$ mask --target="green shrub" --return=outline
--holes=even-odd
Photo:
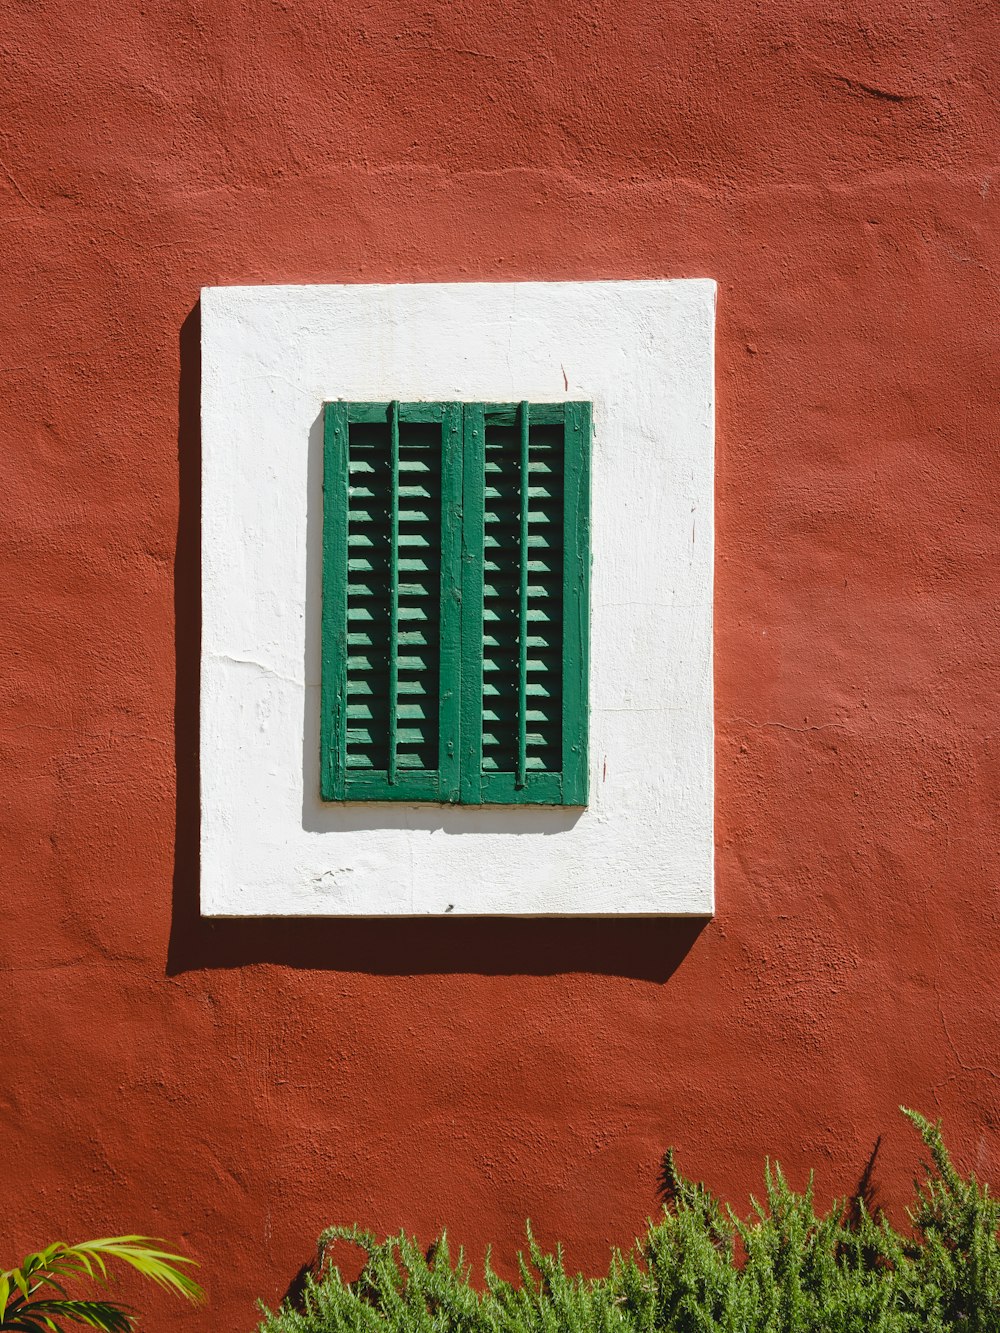
[[[929,1154],[905,1235],[860,1196],[817,1216],[811,1184],[803,1195],[791,1189],[779,1167],[766,1167],[764,1196],[744,1221],[722,1206],[704,1186],[683,1179],[669,1153],[663,1168],[668,1204],[629,1254],[613,1252],[607,1276],[590,1279],[566,1273],[561,1250],[543,1253],[528,1228],[528,1252],[519,1256],[519,1281],[509,1283],[493,1273],[488,1255],[481,1284],[474,1286],[462,1252],[453,1261],[444,1235],[427,1251],[404,1234],[381,1241],[357,1228],[333,1227],[320,1237],[319,1255],[336,1239],[357,1243],[367,1257],[358,1280],[346,1283],[334,1266],[306,1278],[300,1309],[287,1302],[276,1312],[265,1311],[259,1333],[918,1333],[966,1330],[970,1333],[1000,1333],[1000,1211],[983,1183],[962,1177],[952,1164],[938,1126],[907,1110]]]

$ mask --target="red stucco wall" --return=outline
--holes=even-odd
[[[820,1197],[849,1186],[884,1133],[877,1178],[885,1201],[902,1201],[917,1153],[894,1108],[902,1101],[943,1115],[962,1163],[1000,1177],[997,1100],[998,474],[998,13],[992,1],[879,0],[850,4],[617,3],[233,4],[167,0],[145,6],[26,1],[6,5],[0,83],[0,417],[3,423],[2,638],[3,1077],[0,1110],[6,1252],[49,1239],[135,1228],[178,1240],[203,1260],[211,1311],[187,1313],[153,1299],[150,1329],[250,1330],[255,1296],[279,1297],[322,1225],[340,1219],[512,1246],[524,1216],[588,1267],[636,1229],[653,1203],[658,1154],[674,1143],[688,1168],[740,1201],[771,1152],[799,1179],[815,1163]],[[712,924],[491,922],[199,925],[196,914],[198,568],[197,289],[218,282],[694,276],[720,280],[718,369],[717,756],[718,916]]]

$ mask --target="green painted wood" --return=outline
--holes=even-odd
[[[398,725],[397,709],[398,701],[399,645],[400,641],[399,622],[399,552],[400,545],[399,514],[400,439],[399,402],[394,400],[389,406],[391,498],[390,503],[390,553],[389,666],[388,728],[388,782],[395,785],[397,775]]]
[[[520,403],[483,403],[482,407],[487,418],[492,425],[508,427],[516,427],[519,421]],[[532,423],[536,425],[563,425],[565,403],[532,403],[530,407]]]
[[[481,800],[483,666],[483,629],[485,436],[485,421],[482,404],[465,404],[463,411],[463,447],[464,457],[463,492],[460,673],[461,677],[461,761],[460,798],[463,804],[479,804]]]
[[[589,620],[591,552],[590,547],[590,461],[592,430],[591,405],[586,402],[566,403],[564,435],[564,465],[563,664],[562,738],[563,799],[566,805],[587,805],[589,792],[588,738],[589,734]]]
[[[524,789],[527,764],[527,722],[526,715],[528,647],[528,572],[529,522],[529,465],[530,409],[528,401],[521,401],[519,415],[519,537],[518,684],[517,728],[518,734],[515,788]]]
[[[400,420],[410,423],[440,423],[443,419],[445,412],[450,405],[442,402],[398,402]],[[352,423],[384,424],[388,421],[391,401],[383,402],[352,402],[347,404],[349,419]]]
[[[345,800],[355,801],[395,803],[402,802],[439,803],[439,779],[436,771],[413,771],[399,770],[395,783],[389,784],[387,771],[365,770],[353,770],[346,788]]]
[[[346,768],[347,584],[342,572],[347,565],[348,465],[348,415],[344,403],[327,403],[324,410],[323,551],[321,655],[321,711],[320,780],[322,799],[343,800]]]
[[[323,690],[328,693],[338,666],[346,676],[346,705],[338,728],[342,778],[336,800],[443,800],[441,774],[441,702],[442,540],[443,486],[442,428],[447,404],[332,404],[330,413],[348,426],[348,444],[337,471],[345,496],[346,549],[340,559],[346,628],[339,654],[324,658]],[[324,561],[324,580],[330,580],[336,561]],[[394,623],[395,652],[390,650],[390,622]],[[452,601],[458,601],[452,572]],[[451,791],[457,790],[457,778],[452,774]],[[323,794],[334,795],[329,783]]]
[[[562,804],[562,654],[564,411],[563,404],[528,404],[528,454],[526,460],[521,426],[525,415],[521,404],[487,404],[484,410],[486,426],[483,652],[482,749],[481,792],[483,803]]]
[[[326,404],[324,419],[324,524],[321,788],[324,799],[515,804],[586,804],[587,795],[587,658],[589,599],[589,404],[384,403]]]
[[[564,784],[562,774],[555,772],[529,772],[522,787],[516,785],[517,780],[515,773],[484,773],[481,780],[481,804],[516,805],[535,804],[558,805],[566,804],[563,792]]]
[[[461,798],[462,652],[464,455],[464,415],[461,403],[444,404],[442,423],[441,489],[440,656],[439,769],[439,800],[456,804]]]
[[[481,632],[483,696],[481,778],[497,773],[515,774],[518,769],[520,732],[519,677],[521,651],[527,637],[521,633],[520,588],[525,547],[521,529],[522,486],[520,408],[517,404],[512,419],[505,405],[499,412],[491,405],[484,408],[485,428],[484,497],[484,581]],[[486,722],[486,698],[497,721]]]

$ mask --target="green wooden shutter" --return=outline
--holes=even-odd
[[[329,403],[325,415],[321,788],[324,799],[583,805],[587,799],[590,404]]]
[[[458,714],[461,705],[458,679],[462,414],[459,404],[393,403],[328,403],[325,410],[322,712],[321,787],[324,800],[455,801],[459,793]]]
[[[469,803],[586,805],[588,780],[589,455],[591,426],[588,403],[536,404],[466,405],[463,556],[462,743],[462,801]]]

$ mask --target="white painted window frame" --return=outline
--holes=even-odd
[[[700,279],[660,281],[207,288],[202,295],[202,460],[201,905],[205,916],[589,915],[709,915],[714,907],[712,643],[715,283]],[[471,808],[428,805],[323,804],[319,795],[320,602],[322,515],[322,403],[332,399],[498,401],[586,399],[593,403],[590,727],[590,803],[584,811],[533,807]]]

